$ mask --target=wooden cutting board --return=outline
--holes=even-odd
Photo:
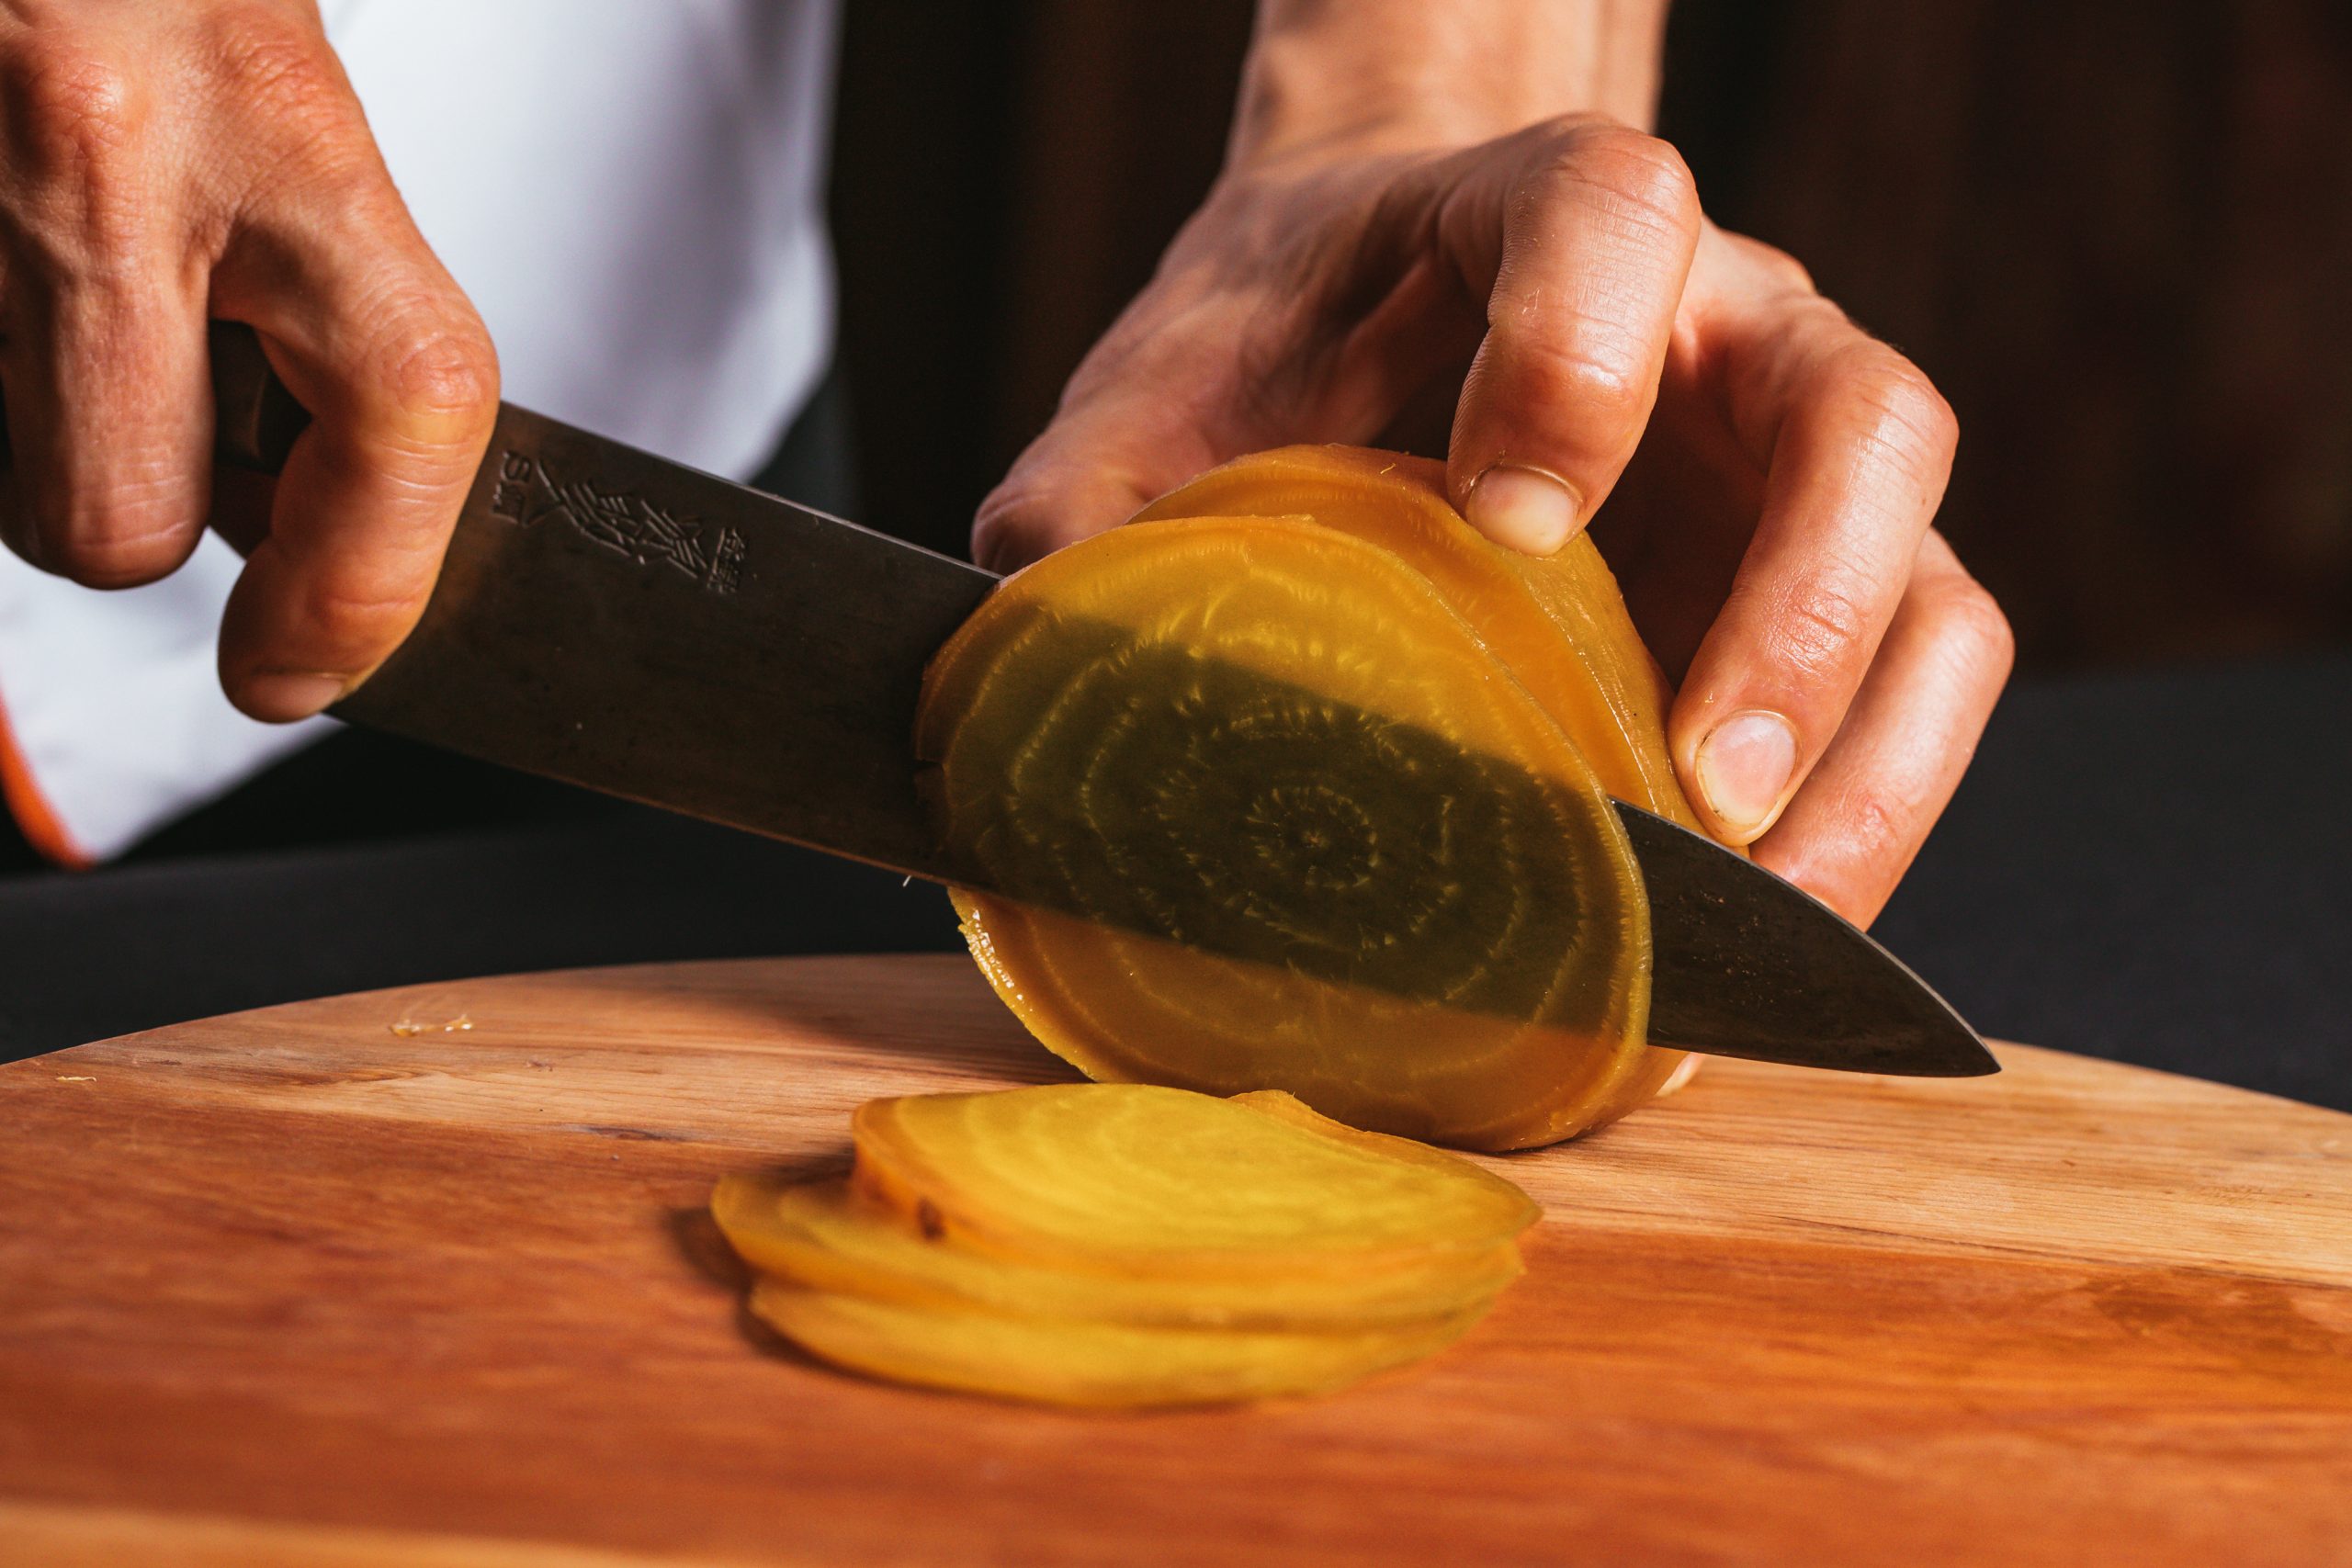
[[[809,1364],[743,1317],[739,1276],[699,1206],[723,1171],[840,1168],[848,1111],[870,1096],[1061,1078],[959,958],[888,958],[673,965],[503,979],[337,998],[184,1025],[0,1068],[0,1560],[12,1564],[462,1564],[1937,1562],[2352,1562],[2352,1118],[2200,1083],[2016,1046],[2000,1078],[1941,1084],[1853,1078],[1719,1061],[1681,1095],[1582,1143],[1495,1162],[1546,1204],[1523,1280],[1465,1343],[1433,1362],[1319,1403],[1136,1416],[1058,1413],[871,1384]]]

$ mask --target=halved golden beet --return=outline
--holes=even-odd
[[[1480,1314],[1476,1310],[1411,1326],[1318,1333],[1141,1325],[922,1306],[763,1279],[753,1289],[750,1304],[756,1314],[809,1353],[846,1368],[901,1382],[1045,1403],[1083,1406],[1139,1406],[1218,1404],[1332,1391],[1373,1373],[1427,1357],[1460,1337]]]
[[[958,896],[976,958],[1008,1002],[1046,1044],[1099,1078],[1165,1083],[1220,1093],[1278,1087],[1355,1125],[1475,1147],[1519,1147],[1567,1136],[1640,1102],[1675,1063],[1643,1044],[1650,981],[1646,897],[1630,847],[1593,772],[1556,721],[1429,580],[1386,547],[1294,517],[1138,523],[1068,548],[1007,581],[933,660],[917,724],[947,843],[999,896]]]
[[[1698,831],[1705,831],[1674,770],[1663,727],[1673,690],[1634,626],[1613,574],[1587,533],[1549,557],[1532,557],[1495,545],[1465,524],[1445,498],[1443,464],[1408,455],[1335,446],[1298,446],[1247,456],[1208,471],[1141,510],[1134,522],[1206,516],[1304,517],[1387,547],[1410,563],[1478,633],[1574,741],[1609,794]],[[1659,1050],[1640,1079],[1615,1086],[1614,1104],[1591,1125],[1683,1085],[1701,1065],[1698,1057]]]
[[[1702,828],[1677,780],[1662,728],[1673,691],[1633,626],[1613,575],[1587,534],[1580,534],[1552,557],[1532,557],[1495,545],[1466,525],[1445,498],[1442,464],[1402,454],[1332,446],[1296,446],[1244,457],[1208,471],[1141,510],[1136,522],[1216,516],[1302,517],[1382,547],[1403,558],[1466,621],[1567,734],[1608,793],[1700,831]]]
[[[1317,1278],[1328,1291],[1391,1268],[1483,1268],[1541,1213],[1520,1189],[1462,1158],[1396,1140],[1336,1129],[1299,1106],[1295,1112],[1144,1084],[1069,1084],[978,1094],[915,1096],[867,1102],[852,1116],[860,1189],[914,1218],[925,1234],[982,1253],[1049,1267],[1123,1274],[1136,1280],[1295,1282]]]
[[[1147,1274],[1103,1267],[1053,1267],[980,1252],[930,1234],[898,1208],[861,1193],[847,1180],[790,1185],[740,1175],[720,1181],[711,1210],[736,1251],[757,1270],[804,1286],[918,1306],[1148,1325],[1326,1330],[1419,1324],[1482,1306],[1522,1271],[1515,1246],[1504,1241],[1480,1253],[1439,1255],[1354,1269],[1308,1269],[1286,1277]]]

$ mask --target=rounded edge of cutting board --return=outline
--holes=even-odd
[[[1953,1082],[1841,1077],[1718,1060],[1687,1090],[1587,1141],[1489,1161],[1545,1202],[1526,1279],[1464,1344],[1429,1364],[1326,1401],[1162,1416],[1079,1416],[869,1384],[817,1368],[744,1323],[739,1275],[700,1216],[710,1180],[732,1168],[839,1169],[850,1108],[871,1095],[1063,1078],[958,957],[744,961],[507,976],[331,998],[180,1025],[0,1066],[0,1515],[88,1519],[109,1540],[139,1520],[206,1519],[207,1540],[345,1540],[456,1551],[450,1562],[815,1562],[957,1557],[1245,1562],[1797,1558],[1816,1562],[2318,1559],[2352,1549],[2352,1501],[2328,1481],[2352,1446],[2352,1118],[2186,1078],[2009,1045],[2000,1077]]]

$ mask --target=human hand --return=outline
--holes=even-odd
[[[6,0],[0,24],[0,392],[5,392],[9,471],[0,488],[0,536],[31,563],[93,587],[135,586],[175,570],[210,521],[251,551],[220,629],[220,669],[229,697],[252,716],[286,721],[318,711],[351,688],[396,647],[420,615],[496,415],[497,362],[479,317],[420,237],[385,169],[351,89],[308,0]],[[254,325],[278,376],[313,417],[275,482],[213,469],[206,328],[215,316]]]
[[[1591,522],[1649,645],[1679,682],[1668,736],[1684,786],[1712,829],[1860,922],[1875,916],[1955,787],[2009,667],[2007,622],[1929,526],[1951,462],[1955,423],[1927,378],[1821,298],[1794,261],[1705,221],[1683,163],[1666,143],[1604,119],[1573,116],[1455,152],[1351,153],[1325,145],[1231,170],[1170,250],[1157,276],[1076,371],[1055,418],[980,508],[973,547],[982,563],[1006,570],[1114,524],[1196,472],[1245,452],[1301,441],[1408,444],[1417,424],[1451,413],[1447,486],[1470,523],[1504,546],[1546,554]]]

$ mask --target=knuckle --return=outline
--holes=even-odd
[[[1813,295],[1817,293],[1816,284],[1808,268],[1792,255],[1780,248],[1743,236],[1736,236],[1736,244],[1749,265],[1771,291],[1786,295]]]
[[[1861,673],[1857,665],[1880,625],[1870,593],[1870,575],[1860,562],[1830,557],[1786,583],[1735,583],[1724,606],[1724,619],[1752,629],[1752,657],[1779,684],[1801,691],[1849,684]]]
[[[185,502],[159,498],[154,501],[119,501],[44,531],[43,559],[53,563],[62,575],[83,586],[96,589],[120,589],[149,583],[169,574],[180,565],[194,541],[195,523]]]
[[[1950,403],[1924,373],[1900,355],[1872,341],[1853,355],[1844,386],[1844,396],[1859,416],[1866,433],[1880,445],[1910,457],[1913,465],[1948,467],[1957,445],[1958,419]]]
[[[1773,619],[1770,660],[1805,684],[1823,681],[1840,670],[1866,646],[1877,623],[1871,606],[1856,594],[1831,581],[1815,580],[1789,598]]]
[[[1894,859],[1907,859],[1916,811],[1914,804],[1881,785],[1857,784],[1849,789],[1841,804],[1849,859],[1864,865],[1874,865]]]
[[[392,570],[381,572],[353,569],[384,562],[345,562],[315,579],[301,601],[305,622],[327,640],[359,656],[371,656],[402,637],[423,609],[430,591],[431,573],[409,570],[410,563],[395,556]]]
[[[1613,121],[1581,118],[1559,124],[1546,171],[1551,179],[1592,192],[1630,219],[1661,230],[1696,231],[1701,215],[1695,180],[1683,156],[1671,143]]]
[[[364,121],[331,49],[315,30],[294,24],[275,6],[244,6],[227,8],[212,17],[208,61],[212,83],[241,117],[264,131],[274,147],[301,149],[300,157],[311,164],[332,164],[344,148],[367,143]]]
[[[334,75],[323,40],[315,31],[294,24],[277,7],[253,4],[215,8],[210,17],[209,54],[218,79],[242,88],[249,101],[301,104],[334,85]]]
[[[1894,351],[1850,328],[1850,342],[1820,356],[1799,397],[1826,437],[1851,446],[1863,467],[1899,480],[1921,502],[1939,493],[1951,467],[1958,442],[1958,421],[1950,404],[1925,374]]]
[[[7,55],[5,84],[12,129],[35,174],[53,178],[83,176],[111,169],[137,141],[144,117],[144,98],[130,71],[74,39],[52,36],[22,44]]]
[[[498,398],[499,377],[496,355],[484,328],[471,313],[436,304],[411,313],[402,328],[387,337],[379,354],[381,384],[393,407],[407,419],[435,424],[454,423],[468,434],[493,415]]]
[[[1858,660],[1877,623],[1870,606],[1851,589],[1841,586],[1835,572],[1825,572],[1783,584],[1735,581],[1715,619],[1719,627],[1736,628],[1735,644],[1726,644],[1726,663],[1763,687],[1792,694],[1801,699],[1848,687],[1859,679]]]
[[[2006,678],[2015,658],[2015,635],[2008,620],[1991,593],[1965,573],[1955,573],[1939,583],[1934,606],[1939,635],[1967,664],[1996,682]]]
[[[1512,378],[1517,384],[1513,398],[1539,418],[1555,411],[1572,411],[1577,425],[1607,430],[1618,437],[1636,432],[1647,420],[1654,390],[1637,345],[1612,341],[1623,334],[1588,322],[1597,330],[1575,333],[1573,344],[1565,345],[1528,337],[1517,345]]]
[[[14,532],[32,544],[40,566],[84,587],[122,589],[155,581],[175,570],[195,544],[205,513],[193,474],[168,454],[154,454],[110,475],[76,476],[70,455],[17,470],[11,487]]]
[[[1010,476],[985,498],[977,512],[971,537],[974,558],[978,564],[1001,572],[1038,559],[1083,536],[1088,531],[1067,521],[1064,487],[1053,474],[1033,472]]]

